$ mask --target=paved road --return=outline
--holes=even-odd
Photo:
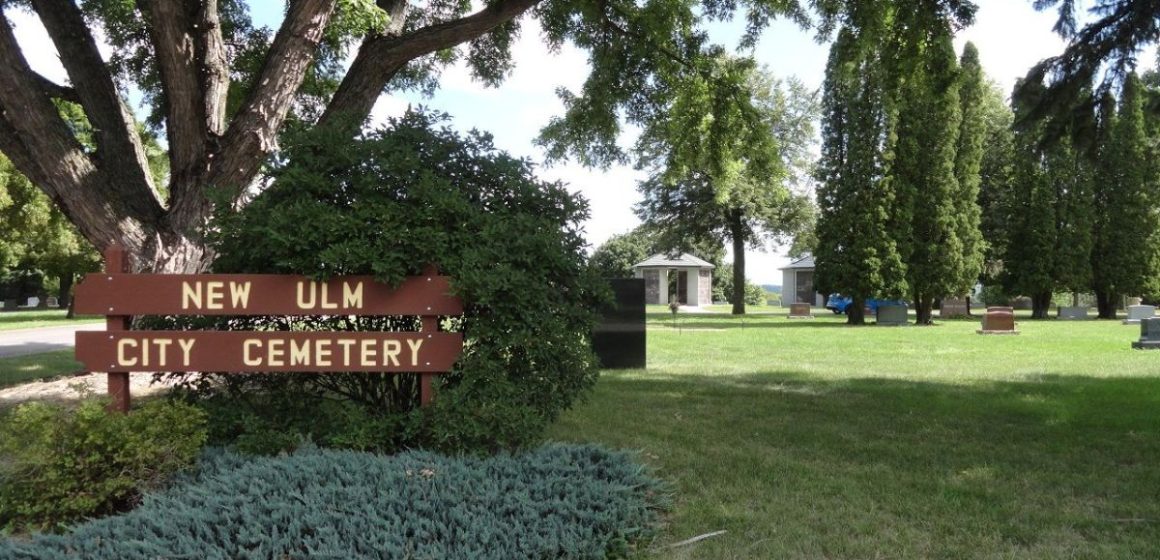
[[[80,325],[13,330],[0,330],[0,358],[40,353],[71,348],[75,345],[75,333],[79,330],[104,330],[105,325],[101,323],[94,323]]]

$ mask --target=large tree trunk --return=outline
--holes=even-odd
[[[70,304],[72,288],[75,280],[75,275],[71,273],[66,273],[58,277],[59,281],[58,300],[58,308],[71,308]]]
[[[933,324],[933,308],[934,298],[923,294],[915,294],[914,302],[916,313],[915,325],[926,325],[928,326]]]
[[[1116,295],[1103,291],[1097,290],[1096,294],[1098,314],[1098,319],[1116,319]]]
[[[1032,301],[1032,319],[1047,319],[1049,316],[1049,309],[1052,297],[1052,293],[1048,291],[1035,294],[1031,297]]]
[[[745,273],[745,246],[743,217],[740,211],[734,210],[730,217],[730,234],[732,239],[733,255],[733,290],[732,315],[745,315],[746,278]]]
[[[864,312],[865,306],[865,299],[861,296],[851,296],[851,303],[846,307],[847,323],[849,325],[865,325],[865,316]]]

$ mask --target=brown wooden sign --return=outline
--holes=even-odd
[[[245,274],[122,274],[98,273],[86,275],[84,280],[76,289],[76,311],[80,313],[114,315],[457,315],[463,312],[461,301],[450,294],[448,277],[433,275],[407,278],[398,288],[392,288],[367,276],[338,277],[325,282],[318,282],[302,276]]]
[[[460,333],[336,332],[231,332],[209,331],[127,331],[114,333],[94,331],[77,332],[77,359],[90,371],[129,371],[216,372],[239,371],[262,372],[442,372],[450,370],[462,349],[463,339]]]
[[[379,372],[420,374],[420,403],[425,406],[432,400],[432,375],[450,371],[463,349],[463,335],[438,331],[440,316],[463,314],[462,301],[450,294],[450,279],[436,274],[433,267],[423,276],[407,278],[396,288],[379,283],[369,276],[349,276],[318,282],[302,276],[243,274],[125,274],[125,254],[113,246],[105,251],[106,273],[89,274],[76,289],[74,304],[77,312],[107,315],[107,331],[79,331],[76,336],[76,358],[90,371],[107,371],[114,410],[129,411],[129,372]],[[156,331],[134,331],[129,329],[133,315],[407,315],[420,317],[422,328],[419,332]]]

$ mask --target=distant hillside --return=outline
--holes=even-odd
[[[765,291],[773,293],[782,294],[782,287],[779,285],[762,284],[761,286]]]

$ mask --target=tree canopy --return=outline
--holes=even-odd
[[[591,71],[581,92],[563,92],[567,113],[549,125],[545,138],[554,156],[574,155],[591,164],[614,161],[625,153],[614,143],[621,121],[640,124],[656,109],[655,101],[669,90],[673,78],[687,72],[709,48],[703,23],[737,15],[748,21],[747,40],[751,46],[773,18],[788,18],[826,34],[840,26],[860,27],[893,2],[837,0],[650,0],[645,2],[572,0],[497,0],[474,12],[469,2],[410,3],[404,0],[291,0],[278,30],[254,27],[247,3],[236,0],[194,0],[134,3],[122,0],[3,0],[3,11],[32,9],[47,29],[68,75],[68,84],[53,83],[31,69],[6,17],[0,19],[0,150],[69,216],[83,236],[99,248],[117,242],[128,249],[136,269],[203,270],[213,258],[203,240],[205,227],[216,206],[239,207],[248,199],[247,190],[277,147],[279,133],[290,123],[344,126],[353,137],[383,90],[434,88],[441,68],[458,57],[466,60],[477,78],[492,85],[501,82],[512,65],[512,45],[525,13],[539,20],[549,50],[570,42],[588,51]],[[166,134],[171,172],[163,186],[154,181],[124,93],[130,86],[141,90],[151,107],[149,123]],[[76,100],[92,124],[95,150],[86,149],[54,108],[53,99]],[[936,0],[933,7],[960,22],[970,21],[975,7],[969,0]],[[101,56],[96,29],[114,46],[108,62]]]

